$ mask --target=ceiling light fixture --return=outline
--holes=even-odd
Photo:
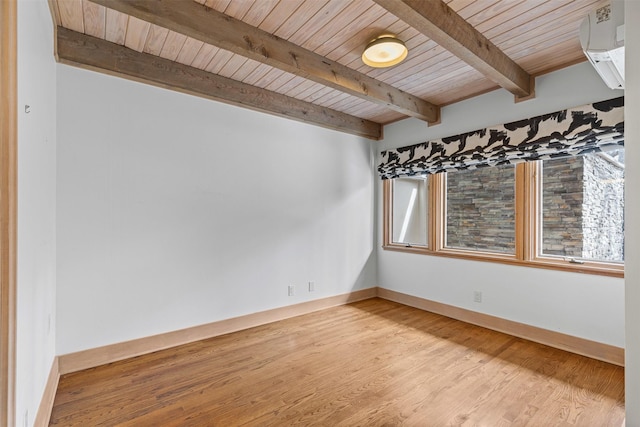
[[[362,54],[362,61],[367,65],[377,68],[383,68],[392,66],[397,64],[404,60],[408,54],[408,50],[404,43],[392,35],[381,35],[369,43]]]

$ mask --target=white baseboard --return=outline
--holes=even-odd
[[[378,288],[378,297],[469,323],[515,336],[546,345],[624,367],[624,349],[622,348],[577,337],[481,313],[441,303],[383,288]]]
[[[161,334],[104,346],[67,354],[59,356],[59,374],[74,372],[109,363],[169,348],[273,322],[356,301],[373,298],[377,295],[377,288],[369,288],[331,297],[324,298],[260,312]]]

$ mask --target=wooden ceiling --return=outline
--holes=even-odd
[[[434,124],[438,122],[440,107],[496,89],[511,91],[516,100],[534,97],[534,77],[585,60],[578,37],[580,23],[590,11],[607,4],[608,0],[205,0],[49,0],[56,27],[56,57],[62,62],[315,124],[375,139],[381,138],[382,125],[410,116]],[[380,34],[396,34],[409,47],[409,55],[404,62],[388,69],[374,69],[362,63],[361,55],[367,43]]]

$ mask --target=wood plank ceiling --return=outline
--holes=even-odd
[[[380,138],[382,125],[410,116],[434,124],[438,122],[440,107],[502,87],[523,100],[534,95],[532,78],[585,60],[578,37],[580,23],[590,11],[607,4],[606,0],[398,0],[49,0],[56,25],[56,57],[61,62],[146,82],[156,85],[376,139]],[[396,34],[409,47],[409,55],[404,62],[388,69],[374,69],[362,63],[361,55],[367,43],[380,34]]]

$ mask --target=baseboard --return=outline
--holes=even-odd
[[[74,372],[188,343],[221,335],[281,320],[348,303],[378,297],[512,335],[624,367],[624,349],[622,348],[585,339],[453,306],[382,288],[370,288],[340,295],[301,303],[175,331],[58,356],[55,362],[57,370],[55,377],[55,385],[59,375]]]
[[[233,332],[301,315],[328,308],[374,297],[377,295],[377,288],[369,288],[345,294],[315,300],[255,313],[202,325],[133,340],[62,355],[58,359],[59,375],[78,371],[176,346]]]
[[[624,349],[622,348],[589,340],[513,321],[429,300],[383,288],[378,288],[378,297],[441,315],[536,342],[620,366],[624,366]]]
[[[34,420],[34,427],[48,427],[60,376],[59,367],[59,358],[56,356],[53,361],[51,369],[48,377],[40,404]]]

